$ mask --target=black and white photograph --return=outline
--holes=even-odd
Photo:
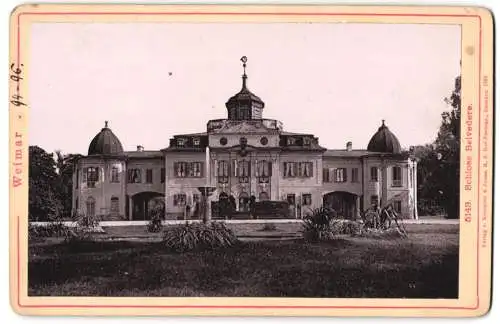
[[[459,281],[462,28],[459,24],[376,23],[118,22],[83,22],[31,23],[27,83],[29,90],[29,122],[28,297],[236,297],[442,299],[459,300]]]

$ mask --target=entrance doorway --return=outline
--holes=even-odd
[[[241,192],[239,196],[239,211],[242,212],[249,212],[249,197],[248,193],[244,192]]]
[[[347,192],[337,191],[328,193],[323,196],[323,206],[333,209],[339,217],[346,219],[355,219],[357,214],[357,210],[356,203],[358,196],[354,194]]]
[[[132,202],[133,206],[132,213],[132,220],[151,220],[151,212],[155,209],[158,204],[163,203],[164,205],[164,195],[160,193],[154,192],[141,192],[132,196]]]

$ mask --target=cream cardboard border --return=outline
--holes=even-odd
[[[462,28],[462,132],[461,165],[465,166],[466,159],[471,160],[473,187],[466,191],[462,182],[460,233],[460,283],[459,300],[356,299],[258,298],[133,298],[27,297],[28,146],[29,102],[24,106],[10,105],[10,265],[11,305],[19,314],[40,315],[156,315],[325,316],[479,316],[486,313],[490,306],[492,240],[493,103],[493,26],[491,13],[484,8],[460,7],[322,6],[301,6],[275,5],[271,6],[231,5],[33,5],[21,5],[11,13],[10,66],[14,63],[9,76],[21,63],[21,75],[24,79],[17,82],[10,80],[10,99],[19,94],[26,101],[28,91],[26,79],[29,75],[28,54],[31,24],[37,22],[126,22],[130,21],[167,22],[339,22],[460,24]],[[469,123],[470,135],[466,133],[467,110],[472,113]],[[472,141],[472,150],[465,150],[466,137]],[[465,167],[461,168],[461,180],[465,179]],[[471,207],[471,212],[466,212],[466,204]]]

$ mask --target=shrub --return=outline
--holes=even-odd
[[[48,237],[63,237],[67,236],[70,229],[65,225],[61,222],[51,222],[50,224],[44,225],[35,226],[30,224],[28,226],[28,239],[30,240],[43,238]]]
[[[335,238],[339,235],[356,235],[360,233],[362,229],[362,225],[356,221],[340,219],[338,218],[336,213],[330,209],[323,207],[314,210],[311,216],[305,217],[303,221],[302,234],[304,238],[308,241],[316,242],[320,241],[331,240]]]
[[[277,201],[265,200],[263,201],[255,202],[254,211],[254,216],[261,218],[263,217],[268,218],[289,218],[289,206],[288,202],[284,201]]]
[[[227,226],[223,223],[212,222],[207,224],[197,223],[167,226],[164,232],[162,244],[169,250],[177,252],[185,252],[195,250],[200,250],[221,248],[225,248],[233,246],[239,241],[233,231],[226,227]]]
[[[276,225],[274,224],[266,223],[261,230],[262,231],[276,231],[277,229]]]
[[[373,229],[367,228],[363,229],[359,234],[356,234],[361,237],[377,239],[400,239],[407,238],[407,234],[402,230],[396,227],[392,227],[388,229]]]
[[[82,213],[76,215],[76,225],[73,229],[69,230],[65,238],[65,242],[73,244],[76,243],[92,241],[94,240],[94,234],[99,226],[99,221],[100,217],[95,215],[87,215]]]
[[[147,231],[152,233],[156,233],[161,231],[163,226],[162,223],[162,218],[164,215],[164,210],[163,205],[159,204],[157,204],[150,211],[149,210],[150,220],[147,226]]]

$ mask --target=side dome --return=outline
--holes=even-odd
[[[401,146],[399,141],[395,135],[391,132],[385,124],[385,120],[382,120],[382,124],[379,128],[377,132],[373,135],[368,145],[367,150],[373,152],[400,154],[401,152]]]
[[[94,137],[89,146],[88,155],[116,155],[124,153],[123,147],[117,136],[108,127],[108,121],[105,122],[105,127]]]

